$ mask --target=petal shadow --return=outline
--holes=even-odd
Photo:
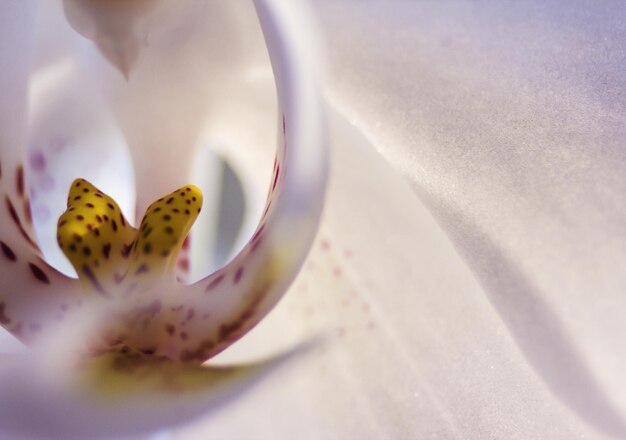
[[[533,369],[557,398],[585,421],[602,432],[618,438],[626,438],[626,422],[595,377],[593,372],[564,329],[558,316],[542,298],[542,292],[518,267],[511,257],[463,213],[443,205],[429,197],[423,190],[415,189],[447,234],[480,283],[488,299],[503,320],[515,342]]]
[[[243,365],[223,366],[185,364],[137,354],[106,354],[95,357],[61,374],[37,361],[36,356],[4,357],[0,371],[0,424],[2,432],[14,435],[54,438],[97,438],[145,433],[182,424],[202,415],[216,411],[241,396],[257,383],[303,355],[318,343],[314,340],[302,344],[286,352],[262,361]]]

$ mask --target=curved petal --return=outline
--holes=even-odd
[[[428,210],[403,179],[376,154],[366,138],[348,122],[338,118],[332,126],[332,171],[320,237],[289,295],[249,335],[214,360],[235,363],[283,346],[288,346],[313,334],[332,332],[332,340],[313,357],[270,380],[212,420],[201,421],[175,432],[174,437],[202,438],[397,439],[434,438],[440,439],[493,438],[521,439],[532,438],[568,439],[579,438],[606,439],[584,423],[553,395],[525,359],[503,321],[483,293],[482,286]]]
[[[89,0],[63,0],[65,14],[71,26],[80,34],[93,41],[103,56],[117,68],[127,80],[149,38],[146,22],[152,13],[164,3],[159,0],[137,0],[130,2],[122,0],[93,1]]]
[[[49,323],[63,318],[65,311],[76,303],[76,284],[47,265],[42,259],[32,229],[29,199],[29,180],[24,163],[26,150],[25,143],[27,87],[34,46],[34,29],[37,7],[36,2],[5,5],[0,20],[0,91],[3,97],[0,103],[0,131],[2,135],[0,150],[0,195],[2,199],[2,211],[0,221],[0,323],[21,340],[30,341],[44,331]]]
[[[222,408],[271,374],[276,374],[284,364],[292,363],[306,346],[266,360],[237,366],[194,366],[141,355],[123,354],[105,354],[71,366],[64,361],[65,369],[56,372],[54,363],[42,363],[40,359],[25,356],[2,359],[0,370],[0,383],[4,392],[0,395],[0,431],[6,434],[42,438],[98,438],[147,433],[181,424]]]
[[[317,1],[331,45],[335,81],[329,85],[329,95],[336,108],[363,131],[384,158],[406,177],[436,217],[482,285],[484,294],[498,311],[527,361],[560,401],[593,426],[623,438],[626,434],[626,358],[623,346],[626,275],[621,264],[626,258],[626,171],[624,148],[626,109],[624,90],[624,7],[608,8],[605,4],[574,2],[565,11],[560,1],[513,3],[440,2],[436,3]]]

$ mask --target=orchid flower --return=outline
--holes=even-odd
[[[35,348],[34,355],[12,359],[3,371],[2,427],[15,434],[59,436],[130,434],[179,422],[228,397],[289,356],[285,355],[254,365],[204,368],[200,365],[239,339],[266,315],[291,283],[312,243],[321,210],[326,178],[326,143],[313,54],[304,58],[302,49],[315,47],[287,2],[251,2],[249,13],[257,12],[273,68],[278,102],[256,111],[277,110],[278,140],[267,200],[254,231],[238,253],[226,265],[194,282],[185,283],[175,278],[176,263],[185,275],[190,263],[180,252],[193,245],[184,242],[204,203],[201,189],[188,183],[153,202],[137,224],[106,191],[81,177],[106,170],[107,154],[123,161],[124,132],[98,104],[98,95],[82,96],[77,60],[54,61],[32,77],[30,110],[26,113],[28,70],[33,59],[33,24],[37,4],[10,4],[5,12],[5,66],[19,64],[2,79],[12,94],[3,104],[4,129],[8,134],[1,154],[4,213],[2,220],[2,296],[0,303],[2,325],[19,340]],[[173,164],[159,147],[142,142],[143,170],[161,185],[174,185],[194,159],[195,144],[180,140],[176,149],[178,161]],[[45,236],[49,223],[56,224],[56,242],[74,268],[79,279],[66,276],[45,260],[34,233]],[[74,7],[88,6],[84,18],[100,23],[116,19],[89,9],[94,2],[65,2],[65,12],[74,25]],[[140,211],[155,185],[138,178],[137,198]],[[59,218],[58,194],[68,190],[66,207]],[[121,171],[118,163],[112,174],[99,179],[104,186]],[[135,8],[134,2],[107,2],[107,6]],[[121,202],[132,200],[133,188],[124,187]],[[95,154],[107,141],[113,143],[103,156]],[[18,54],[8,48],[21,43]],[[167,167],[174,178],[167,183]],[[97,45],[106,54],[109,46]],[[114,38],[131,38],[124,33]],[[134,141],[128,136],[128,149]]]
[[[625,320],[624,161],[624,7],[595,2],[436,2],[321,0],[314,3],[327,44],[332,76],[326,84],[331,134],[331,172],[320,235],[289,293],[257,328],[221,355],[224,362],[250,360],[332,328],[332,341],[302,361],[286,366],[225,406],[223,398],[211,401],[218,413],[176,430],[175,438],[626,438]],[[136,19],[137,26],[116,45],[69,13],[67,17],[73,29],[91,40],[71,53],[91,75],[70,76],[74,102],[94,104],[93,89],[99,90],[122,131],[87,129],[118,144],[129,143],[137,184],[137,212],[141,215],[152,201],[186,183],[167,163],[179,158],[177,145],[209,144],[217,149],[236,146],[241,155],[232,154],[233,165],[255,185],[269,180],[258,152],[274,113],[254,111],[270,102],[273,89],[264,47],[258,44],[257,17],[238,2],[189,3],[152,28],[148,21],[158,19],[158,5]],[[2,80],[17,83],[29,74],[26,65],[14,66],[14,53],[27,53],[33,28],[7,19],[2,53]],[[10,144],[20,144],[16,132],[24,106],[23,88],[2,85],[12,106],[2,123]],[[12,389],[3,381],[4,396],[18,396],[26,389],[50,406],[26,370]],[[91,177],[96,186],[115,197],[124,213],[131,213],[136,201]],[[3,398],[3,420],[26,418],[33,406],[10,406]],[[68,41],[61,25],[42,39],[51,49]],[[182,115],[171,125],[158,125],[159,115]],[[115,423],[126,419],[110,412],[99,416]],[[146,161],[148,144],[162,154]],[[87,95],[75,91],[88,76]],[[147,420],[155,414],[149,404],[142,414]],[[150,171],[157,160],[157,180]],[[193,230],[191,255],[197,242]]]

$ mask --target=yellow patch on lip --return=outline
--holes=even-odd
[[[162,275],[172,270],[183,242],[202,208],[202,192],[194,185],[188,185],[154,202],[148,209],[138,230],[130,226],[116,202],[84,179],[78,179],[73,182],[69,192],[67,210],[58,218],[57,239],[60,247],[75,269],[84,285],[102,295],[109,296],[118,291],[126,291],[123,285],[129,283],[128,279],[132,278],[132,285],[136,285],[145,274]]]

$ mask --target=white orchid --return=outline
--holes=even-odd
[[[137,398],[134,411],[78,404],[92,401],[97,389],[74,401],[77,378],[62,373],[67,363],[58,361],[59,341],[94,340],[68,336],[62,324],[38,360],[3,375],[0,411],[3,426],[40,428],[49,433],[120,433],[173,425],[195,414],[213,414],[174,431],[175,438],[626,438],[625,320],[625,155],[623,6],[576,2],[565,7],[557,2],[496,3],[320,0],[314,3],[328,48],[332,77],[325,85],[330,109],[332,168],[320,236],[290,292],[256,329],[220,356],[230,365],[262,358],[332,329],[332,341],[272,374],[252,389],[244,387],[266,369],[197,370],[178,400],[146,399],[145,382],[111,399]],[[137,0],[138,10],[123,23],[94,18],[77,2],[65,2],[66,15],[50,6],[36,33],[30,5],[6,7],[0,42],[2,102],[2,184],[23,227],[27,227],[19,183],[17,145],[29,144],[32,153],[42,146],[76,145],[72,151],[109,151],[108,161],[130,164],[123,151],[131,151],[140,215],[153,199],[192,182],[203,188],[206,206],[192,239],[193,270],[206,271],[212,264],[198,243],[212,235],[212,191],[188,163],[195,148],[197,162],[206,163],[207,146],[225,157],[242,178],[245,189],[268,185],[275,123],[274,82],[255,11],[249,2],[181,2],[177,5]],[[316,61],[306,14],[289,1],[268,1],[260,18],[275,71],[291,66],[297,77],[311,80]],[[3,262],[2,288],[19,286],[28,316],[46,316],[56,306],[44,287],[61,286],[53,271],[34,261],[51,285],[44,286],[8,209],[0,238],[23,266]],[[98,175],[85,156],[45,163],[66,180],[84,176],[118,201],[123,212],[133,217],[135,203],[124,168]],[[50,189],[39,154],[31,155],[29,183],[47,189],[51,206],[42,206],[42,191],[31,201],[39,242],[54,253],[56,223],[67,188]],[[154,377],[180,376],[187,366],[158,360],[129,376],[148,378],[148,391],[166,394]],[[301,90],[279,73],[276,79],[279,96],[290,96],[295,109],[309,108]],[[285,259],[299,266],[314,228],[314,221],[284,244],[298,246],[298,256]],[[26,131],[26,80],[34,41],[39,41],[31,82],[30,124]],[[264,211],[251,197],[246,240],[253,236],[250,226]],[[307,212],[317,213],[321,197],[316,195],[295,200],[314,204]],[[113,371],[104,367],[96,378],[109,378]],[[16,324],[7,302],[8,328]],[[90,309],[93,319],[111,315]],[[79,423],[67,424],[68,410]],[[176,358],[176,349],[159,353]],[[87,330],[104,328],[80,323]]]
[[[119,204],[99,187],[116,188],[107,181],[116,180],[126,203],[134,199],[131,186],[119,186],[120,162],[126,138],[130,149],[133,135],[122,131],[98,101],[96,81],[81,81],[80,59],[51,59],[34,72],[31,88],[31,110],[26,143],[26,96],[31,56],[36,3],[7,6],[5,31],[10,45],[25,44],[18,53],[5,53],[14,66],[4,80],[16,98],[3,102],[6,129],[12,131],[2,151],[4,214],[2,226],[2,325],[19,339],[35,347],[35,358],[21,356],[5,365],[2,425],[7,432],[55,436],[125,434],[159,428],[193,416],[227,397],[281,359],[241,367],[201,368],[201,364],[243,336],[274,306],[301,266],[317,228],[326,179],[326,141],[314,58],[304,56],[301,49],[314,47],[286,2],[258,2],[247,12],[257,11],[273,62],[278,94],[278,122],[265,115],[277,106],[257,108],[272,127],[278,126],[278,144],[266,203],[254,231],[237,255],[219,270],[190,284],[175,281],[176,261],[185,273],[190,262],[179,257],[185,238],[202,209],[202,190],[188,183],[172,193],[173,186],[197,158],[198,144],[179,142],[167,147],[136,139],[144,150],[134,150],[138,173],[137,199],[143,211],[149,193],[164,184],[172,189],[148,207],[136,230]],[[62,249],[80,279],[67,277],[44,261],[30,224],[31,204],[38,234],[45,237],[50,225],[57,224],[55,252]],[[90,19],[98,24],[116,19],[97,13],[101,2],[65,2],[65,11],[73,25]],[[162,121],[153,120],[150,125],[178,125],[173,100],[163,99],[169,115]],[[69,188],[66,210],[59,218],[60,194]],[[42,23],[54,21],[54,4],[40,18]],[[191,123],[182,129],[188,137],[200,130]],[[195,180],[206,185],[208,174],[203,168]],[[116,166],[107,177],[107,159],[112,157]],[[107,37],[126,41],[132,37],[123,33]],[[83,178],[89,175],[102,182],[97,187]],[[30,145],[30,164],[25,165],[25,145]],[[168,20],[178,13],[176,7],[166,10]],[[31,34],[19,35],[14,23]],[[87,7],[77,19],[73,9]],[[117,5],[124,11],[126,4],[112,2],[104,8]],[[99,47],[105,54],[110,46],[101,43]],[[267,142],[267,137],[257,137],[256,143]],[[93,36],[98,43],[101,33],[98,29]],[[120,87],[132,89],[132,81]],[[127,2],[130,9],[141,4]],[[223,139],[233,146],[235,139]],[[134,105],[121,99],[121,105]]]

